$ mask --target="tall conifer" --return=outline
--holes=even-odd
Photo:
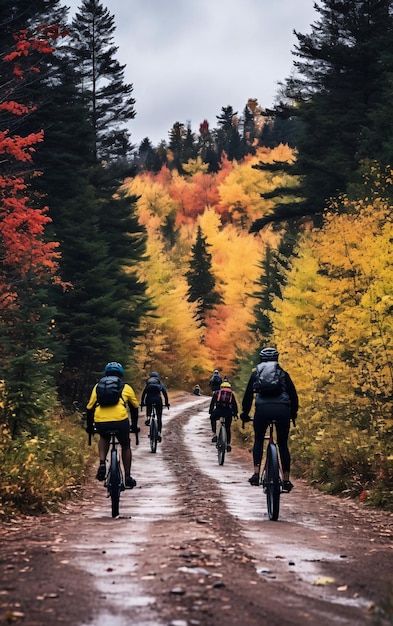
[[[132,95],[133,85],[124,83],[124,66],[119,63],[115,56],[118,49],[113,43],[115,29],[114,18],[99,0],[83,0],[80,9],[73,18],[71,31],[72,39],[71,48],[74,68],[78,75],[79,89],[89,110],[94,131],[94,153],[96,160],[112,161],[127,158],[131,147],[129,137],[130,133],[125,126],[135,115],[134,105],[135,101]]]
[[[206,313],[214,308],[214,306],[220,302],[220,297],[215,288],[216,281],[214,276],[211,271],[211,254],[207,251],[208,243],[202,233],[202,228],[198,226],[196,241],[191,250],[192,254],[192,259],[189,266],[190,268],[185,274],[189,286],[188,293],[188,301],[197,303],[197,319],[203,326]]]

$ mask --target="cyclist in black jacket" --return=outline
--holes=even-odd
[[[254,472],[249,481],[251,485],[256,486],[260,485],[260,471],[263,453],[263,447],[265,434],[271,419],[276,420],[277,439],[280,455],[283,474],[283,491],[289,492],[294,487],[289,479],[290,469],[290,455],[288,447],[288,439],[291,419],[295,426],[299,404],[297,392],[289,374],[278,365],[279,352],[274,348],[263,348],[259,354],[261,363],[276,362],[282,387],[281,393],[276,396],[264,396],[262,392],[255,391],[258,380],[258,369],[253,370],[251,375],[243,398],[242,405],[243,412],[240,416],[243,422],[251,421],[249,415],[255,393],[254,437],[253,456]]]
[[[162,416],[163,404],[161,394],[164,395],[165,405],[169,410],[170,406],[167,391],[165,385],[160,380],[157,372],[152,372],[142,393],[141,402],[141,409],[146,403],[147,416],[146,425],[150,425],[150,418],[153,404],[155,403],[158,426],[158,442],[162,440],[161,434],[162,430]]]

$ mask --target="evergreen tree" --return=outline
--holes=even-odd
[[[189,286],[188,293],[188,302],[197,302],[197,309],[196,318],[203,326],[207,311],[212,310],[221,300],[219,295],[215,288],[216,281],[211,271],[211,255],[206,248],[210,245],[206,241],[206,237],[203,236],[201,227],[198,226],[196,242],[191,249],[192,255],[192,259],[190,263],[190,268],[185,274]]]
[[[74,68],[78,75],[79,89],[89,110],[94,131],[94,155],[96,160],[110,161],[127,158],[131,149],[129,132],[124,126],[135,117],[133,90],[133,85],[124,83],[124,67],[114,58],[118,48],[113,45],[113,34],[115,30],[114,18],[99,0],[82,0],[81,8],[72,21],[72,42],[71,46]]]
[[[301,184],[298,193],[303,202],[277,204],[272,214],[257,221],[252,230],[257,230],[270,221],[308,215],[314,216],[322,213],[328,199],[347,189],[347,185],[357,180],[361,159],[378,157],[377,152],[369,140],[369,134],[373,126],[373,120],[383,101],[393,68],[393,56],[386,51],[391,50],[393,31],[392,0],[345,0],[321,0],[321,6],[315,5],[320,18],[311,28],[311,34],[305,35],[295,32],[298,42],[295,48],[295,74],[287,80],[282,89],[281,100],[272,113],[284,120],[294,116],[298,119],[296,143],[298,157],[292,168],[292,173],[299,176]]]
[[[184,153],[185,143],[187,135],[187,131],[183,123],[176,122],[173,126],[169,133],[169,142],[168,147],[172,154],[172,167],[176,168],[179,173],[184,173],[182,166],[184,162]]]
[[[162,168],[163,162],[157,149],[156,151],[147,136],[140,144],[138,151],[138,156],[136,162],[138,166],[150,171],[157,173]]]
[[[203,162],[209,164],[209,173],[216,172],[219,170],[219,165],[220,157],[217,152],[212,132],[210,130],[208,121],[204,120],[200,125],[199,130],[199,146],[198,150]]]
[[[221,152],[225,152],[229,160],[239,160],[243,157],[245,153],[238,127],[238,122],[237,117],[238,113],[234,111],[232,106],[228,106],[226,107],[222,107],[222,113],[217,118],[219,128],[216,131],[216,136],[218,152],[221,156]]]

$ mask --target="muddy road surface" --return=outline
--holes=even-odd
[[[212,443],[208,413],[209,398],[183,394],[164,415],[163,439],[155,455],[150,452],[147,430],[141,418],[140,446],[133,448],[133,473],[138,486],[121,494],[120,519],[112,519],[110,505],[103,486],[94,479],[95,470],[79,501],[68,504],[61,513],[12,521],[1,525],[0,572],[0,624],[90,626],[241,626],[286,625],[348,626],[393,624],[393,515],[369,509],[362,504],[323,495],[297,479],[293,492],[282,495],[279,521],[268,521],[263,488],[250,487],[247,479],[252,473],[251,453],[234,447],[222,467],[218,465],[215,448]]]

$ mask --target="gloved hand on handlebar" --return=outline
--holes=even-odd
[[[244,430],[244,424],[251,421],[251,419],[249,415],[243,412],[242,412],[240,416],[240,417],[242,421],[242,427]]]

